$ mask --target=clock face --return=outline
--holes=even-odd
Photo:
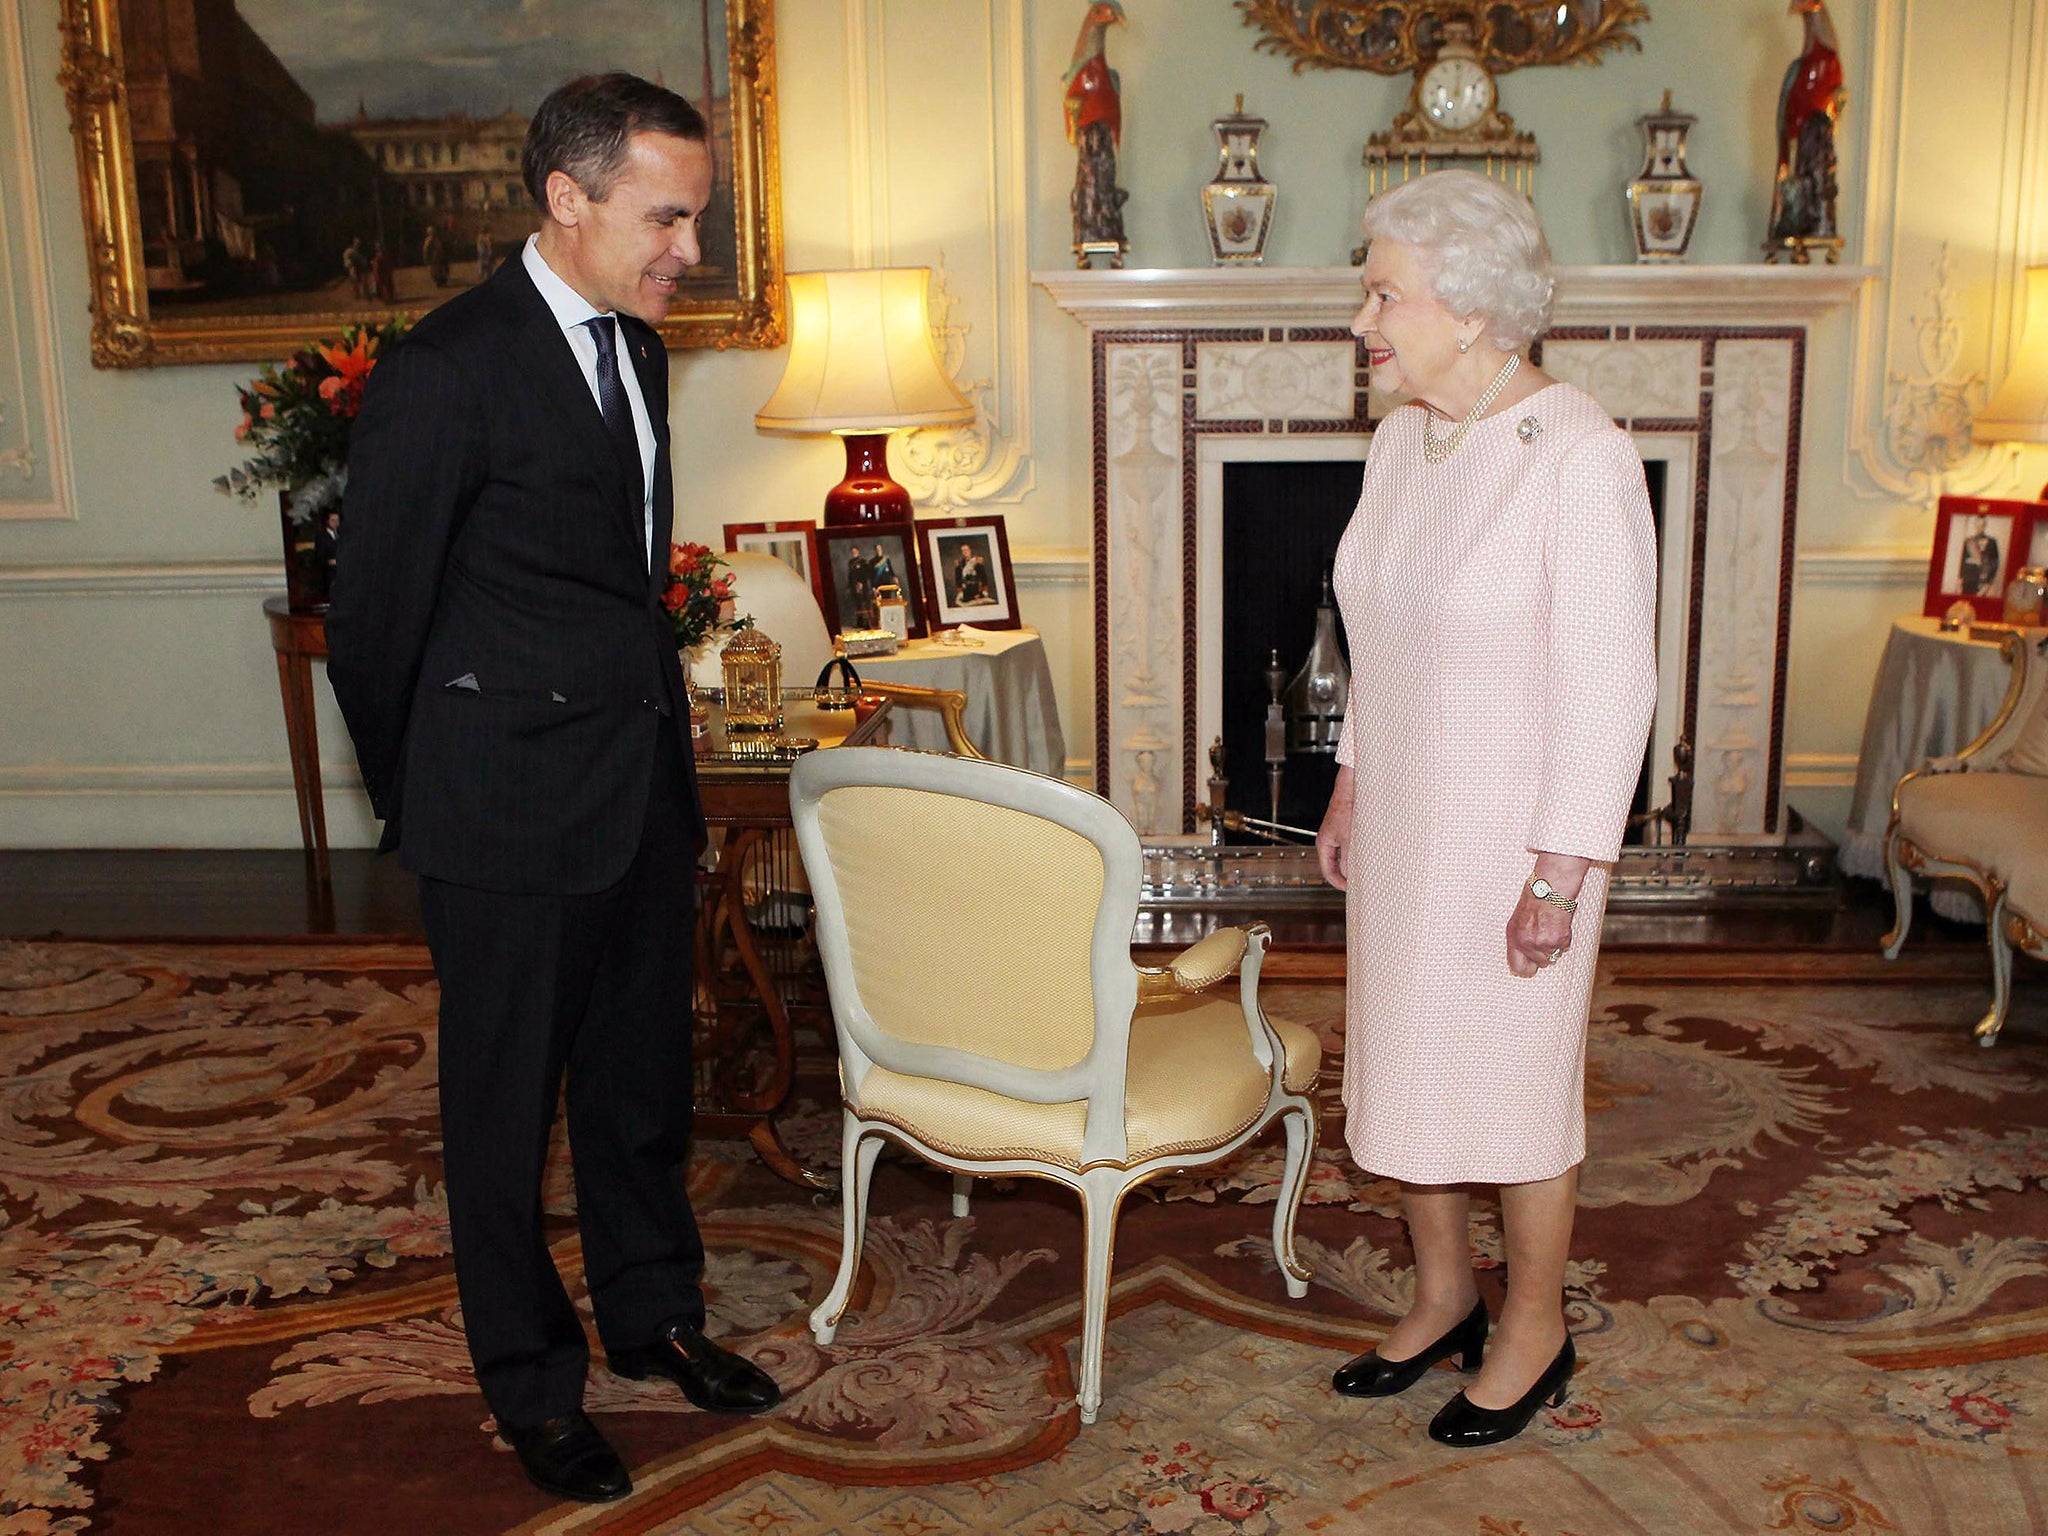
[[[1477,125],[1492,108],[1494,101],[1494,83],[1490,74],[1474,59],[1456,57],[1439,60],[1421,76],[1418,99],[1421,110],[1436,127],[1451,131],[1461,131]]]

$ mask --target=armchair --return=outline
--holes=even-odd
[[[1263,924],[1212,934],[1162,969],[1140,970],[1129,951],[1142,873],[1138,837],[1116,808],[1080,788],[1011,767],[935,754],[852,747],[805,756],[791,772],[792,815],[816,902],[817,928],[840,1049],[843,1121],[843,1250],[835,1282],[810,1319],[818,1342],[830,1344],[858,1273],[872,1173],[884,1138],[955,1174],[957,1211],[971,1176],[1024,1175],[1055,1181],[1080,1193],[1085,1227],[1079,1413],[1084,1424],[1097,1419],[1115,1221],[1123,1198],[1147,1178],[1226,1157],[1282,1117],[1287,1155],[1273,1220],[1273,1244],[1289,1296],[1305,1296],[1309,1272],[1294,1253],[1294,1224],[1314,1145],[1320,1047],[1311,1030],[1265,1017],[1258,1002],[1259,965],[1271,937]],[[1235,969],[1237,996],[1210,994]]]
[[[2009,1011],[2013,949],[2048,960],[2048,639],[2007,636],[2002,652],[2013,671],[2007,695],[1996,717],[1981,735],[1952,757],[1936,758],[1905,775],[1896,786],[1886,841],[1886,864],[1895,901],[1896,925],[1883,941],[1885,958],[1897,958],[1911,925],[1914,875],[1959,878],[1975,886],[1985,901],[1992,970],[1993,1003],[1973,1029],[1981,1046],[1993,1046]]]

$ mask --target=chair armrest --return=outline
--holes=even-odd
[[[1165,968],[1138,967],[1138,999],[1141,1003],[1165,1000],[1206,990],[1235,973],[1248,945],[1247,930],[1233,927],[1219,929],[1174,957]]]
[[[941,714],[950,749],[955,756],[980,761],[988,760],[967,735],[964,724],[965,693],[959,690],[926,687],[907,684],[874,682],[863,679],[860,686],[862,693],[884,698],[905,706],[937,709]]]

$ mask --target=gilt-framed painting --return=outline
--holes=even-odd
[[[518,158],[529,115],[551,88],[577,75],[622,69],[667,83],[706,113],[715,168],[713,203],[703,227],[704,263],[691,272],[661,331],[670,346],[771,348],[782,343],[782,257],[772,0],[652,0],[634,7],[455,0],[62,0],[63,72],[78,159],[93,304],[92,359],[98,367],[275,360],[354,321],[420,316],[516,257],[541,216],[523,187]]]

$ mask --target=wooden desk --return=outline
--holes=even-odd
[[[794,1019],[807,1012],[828,1042],[834,1035],[806,926],[808,890],[795,849],[788,795],[791,760],[732,761],[720,710],[713,704],[709,733],[698,744],[696,767],[700,799],[708,823],[721,837],[715,862],[698,871],[693,1096],[700,1130],[746,1135],[769,1167],[794,1183],[820,1189],[833,1187],[830,1179],[800,1165],[779,1137],[774,1118],[785,1106],[795,1078]],[[786,699],[784,736],[815,738],[821,747],[868,744],[886,736],[891,716],[887,703],[857,726],[851,711],[820,711],[805,698]]]
[[[773,1122],[794,1085],[795,1051],[791,1012],[806,1007],[807,937],[757,932],[747,917],[747,872],[788,880],[795,861],[788,798],[789,761],[729,761],[720,712],[713,706],[711,732],[698,746],[696,769],[705,819],[725,835],[715,867],[699,870],[693,1095],[699,1127],[709,1132],[746,1135],[774,1171],[797,1183],[825,1189],[831,1181],[800,1166],[782,1142]],[[328,656],[322,613],[291,613],[283,596],[263,600],[278,668],[302,839],[321,898],[332,900],[311,664]],[[851,712],[818,710],[803,698],[787,705],[785,735],[817,738],[821,746],[872,742],[888,730],[886,705],[857,728]],[[823,1013],[825,1038],[833,1037],[828,1015]]]
[[[294,788],[303,845],[320,893],[331,894],[331,877],[320,768],[315,698],[311,680],[311,662],[328,656],[323,613],[291,613],[285,596],[275,595],[262,601],[277,662]]]

